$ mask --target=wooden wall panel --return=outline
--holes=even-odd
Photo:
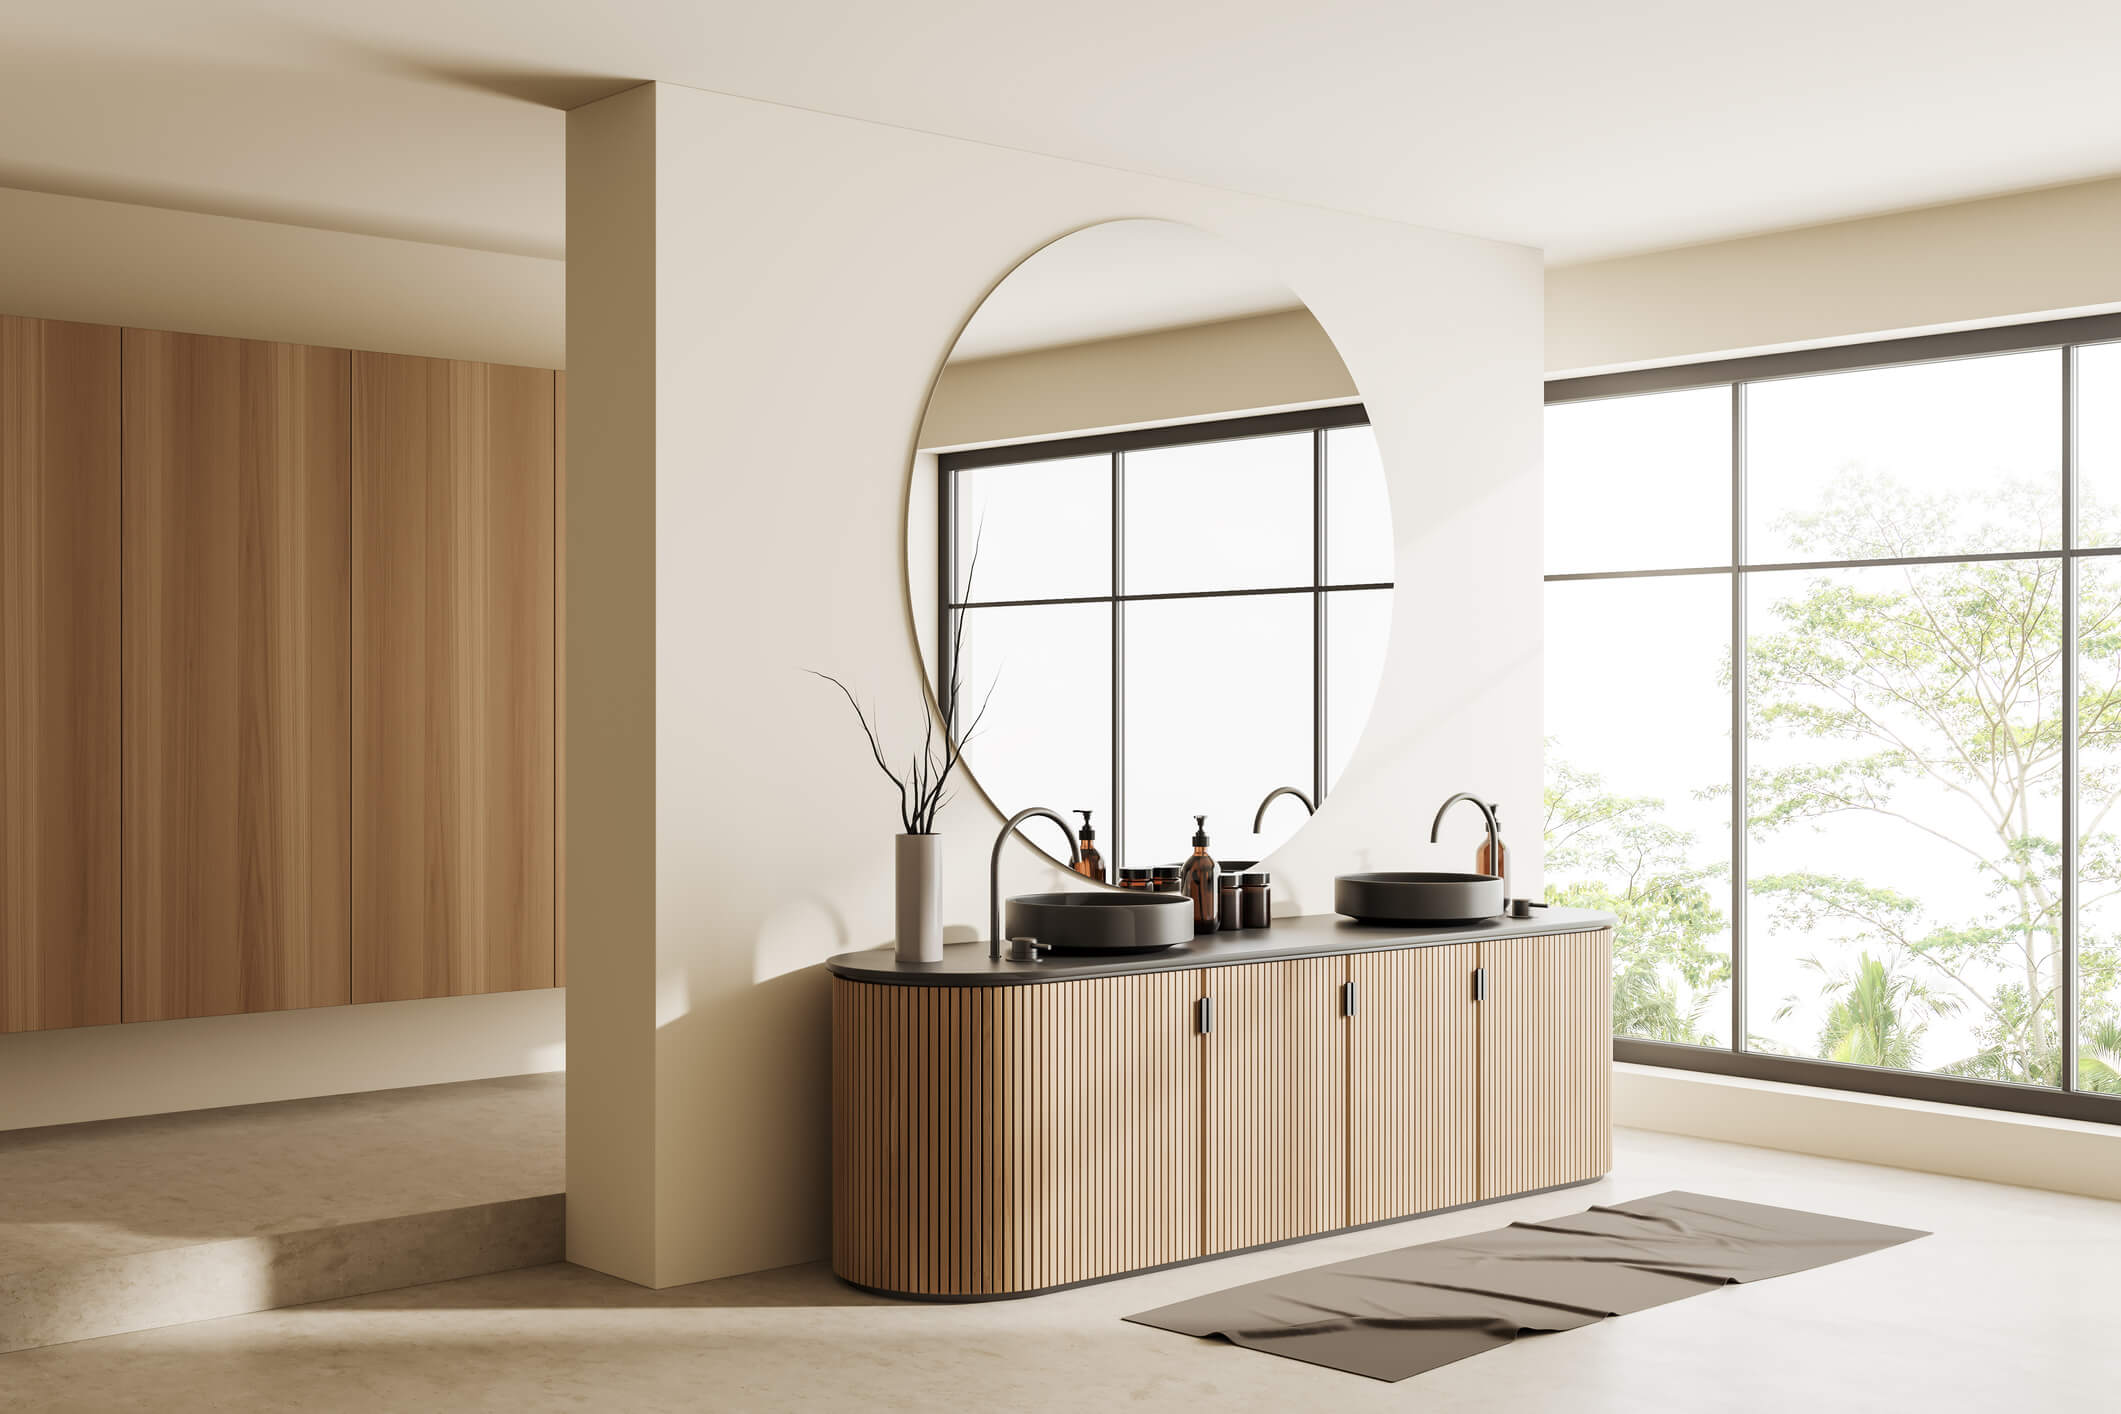
[[[120,1020],[119,429],[120,337],[116,328],[0,316],[0,1033],[108,1023]]]
[[[1204,1251],[1228,1251],[1330,1230],[1347,1225],[1347,1030],[1341,1012],[1341,984],[1347,979],[1348,957],[1331,956],[1207,969],[1202,973],[1204,994],[1213,1001],[1213,1028],[1205,1044]]]
[[[1480,963],[1487,973],[1487,999],[1480,1004],[1481,1158],[1480,1198],[1499,1197],[1597,1177],[1611,1169],[1611,1063],[1610,930],[1587,933],[1492,940],[1480,943]]]
[[[1480,949],[1471,943],[1356,954],[1348,959],[1358,1001],[1349,1024],[1349,1224],[1364,1224],[1474,1202],[1479,1189],[1479,1018],[1471,987]]]
[[[1036,1291],[1200,1255],[1200,1039],[1192,1028],[1199,973],[1189,971],[1027,986],[984,988],[892,986],[833,979],[833,1260],[836,1273],[861,1285],[910,1294],[965,1296]]]
[[[554,376],[548,371],[359,352],[354,357],[354,877],[353,998],[361,1002],[550,986],[554,980]]]
[[[143,1021],[345,1003],[349,995],[349,358],[340,350],[136,330],[124,331],[124,1020]]]

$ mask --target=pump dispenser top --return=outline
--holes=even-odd
[[[1205,815],[1195,815],[1197,828],[1192,843],[1197,848],[1206,848],[1210,842],[1205,830]]]

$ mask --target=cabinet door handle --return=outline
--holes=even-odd
[[[1352,979],[1342,984],[1343,1015],[1352,1018],[1357,1014],[1357,985]]]
[[[1203,996],[1196,1001],[1196,1018],[1197,1028],[1200,1034],[1206,1035],[1212,1031],[1213,1021],[1213,998]]]
[[[1478,966],[1473,973],[1473,1000],[1477,1002],[1486,1000],[1488,991],[1486,969]]]

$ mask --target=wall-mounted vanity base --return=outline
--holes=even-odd
[[[945,963],[910,968],[873,952],[834,959],[834,1271],[852,1284],[896,1296],[957,1300],[1018,1296],[1593,1180],[1610,1168],[1610,917],[1561,911],[1537,922],[1391,932],[1320,919],[1281,920],[1220,959],[1202,945],[1171,958],[1034,965],[1028,972],[987,962],[982,948],[953,948]],[[1245,961],[1271,945],[1277,960]]]

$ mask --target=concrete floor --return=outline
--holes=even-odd
[[[564,1075],[533,1075],[0,1133],[0,1353],[550,1263],[564,1251]],[[0,1378],[0,1410],[12,1411],[5,1380]]]
[[[0,1274],[232,1239],[265,1236],[560,1192],[565,1187],[563,1074],[515,1077],[6,1132],[0,1132]]]
[[[2121,1265],[2121,1204],[1624,1130],[1613,1177],[1594,1186],[1016,1302],[953,1307],[888,1303],[851,1291],[809,1266],[655,1293],[563,1264],[0,1356],[0,1407],[29,1411],[661,1410],[1289,1410],[1314,1408],[1654,1414],[1859,1410],[2090,1414],[2121,1401],[2121,1342],[2114,1335],[2110,1292]],[[1933,1230],[1937,1236],[1823,1269],[1713,1293],[1566,1334],[1532,1338],[1394,1386],[1123,1323],[1121,1315],[1282,1271],[1677,1187]]]

